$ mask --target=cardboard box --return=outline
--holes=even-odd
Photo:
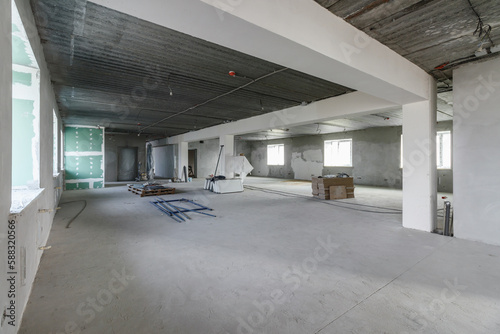
[[[342,199],[346,199],[347,198],[347,194],[346,187],[344,186],[331,186],[329,187],[330,191],[330,200]]]
[[[312,193],[316,198],[327,199],[331,199],[331,191],[330,187],[335,186],[344,186],[346,190],[346,198],[354,198],[354,190],[353,177],[343,178],[326,178],[312,177]],[[339,189],[334,191],[340,191]]]

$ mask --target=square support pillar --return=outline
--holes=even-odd
[[[186,173],[188,173],[188,142],[181,142],[177,144],[177,154],[178,152],[177,160],[178,168],[177,166],[178,172],[178,173],[177,177],[183,180],[184,180],[183,169],[185,166],[186,168]]]
[[[226,163],[226,156],[233,156],[234,154],[234,135],[224,135],[219,137],[219,143],[220,145],[224,145],[221,156],[219,164],[219,170],[218,174],[226,176],[226,178],[234,178],[234,172],[226,172],[226,166],[225,161]]]
[[[437,209],[437,178],[436,155],[436,104],[437,98],[435,81],[430,79],[429,83],[431,100],[403,105],[403,227],[430,232],[434,230],[436,225]]]

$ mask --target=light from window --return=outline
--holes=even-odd
[[[58,119],[56,115],[55,110],[53,110],[53,174],[56,175],[59,171],[58,147],[58,136],[59,132],[58,125]]]
[[[403,155],[403,136],[401,133],[400,148],[400,168],[403,168],[403,158],[404,160]]]
[[[270,165],[284,165],[284,144],[277,144],[275,145],[268,145],[267,148],[267,164]]]
[[[444,131],[442,132],[438,132],[437,135],[436,146],[437,144],[437,168],[442,169],[451,169],[451,131]]]
[[[343,139],[341,140],[335,140],[325,141],[324,160],[324,166],[348,167],[352,167],[352,139]]]
[[[439,169],[451,169],[451,131],[443,131],[441,132],[437,132],[436,143],[437,167]],[[401,151],[400,164],[400,168],[403,168],[403,135],[401,135]]]

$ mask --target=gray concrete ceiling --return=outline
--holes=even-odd
[[[483,39],[483,48],[491,47],[491,40],[495,45],[500,44],[500,0],[470,0],[470,5],[468,0],[314,0],[334,14],[356,27],[417,65],[440,81],[439,86],[440,91],[450,90],[451,84],[452,69],[457,66],[466,62],[477,60],[475,52]],[[478,25],[478,18],[473,10],[478,13],[485,27],[490,24],[491,28],[490,39],[484,35],[480,37],[474,33]],[[444,65],[440,70],[435,68]]]
[[[156,136],[170,136],[266,113],[347,93],[353,90],[289,69],[282,71],[282,66],[258,59],[112,10],[84,0],[30,0],[32,5],[60,110],[66,124],[97,125],[106,126],[108,132],[135,133],[147,126],[143,133]],[[477,18],[466,0],[314,0],[326,9],[367,33],[439,79],[441,92],[449,91],[452,84],[450,69],[465,61],[471,61],[480,39],[472,35],[477,25]],[[401,110],[388,114],[366,115],[285,130],[276,130],[245,136],[249,139],[266,136],[291,136],[359,129],[376,126],[401,125]],[[492,26],[490,37],[493,41],[500,41],[500,5],[498,0],[470,0],[483,22]],[[451,97],[440,95],[438,121],[452,119]],[[250,85],[209,103],[203,103],[246,84]],[[438,71],[434,67],[447,62],[451,63]],[[237,72],[237,77],[228,76],[230,70]],[[256,82],[251,81],[266,75],[270,75]]]
[[[46,0],[31,0],[32,5],[57,99],[65,124],[96,125],[106,126],[108,132],[135,132],[144,127],[149,126],[143,133],[166,136],[175,135],[298,105],[304,101],[311,102],[351,92],[351,89],[289,69],[273,74],[283,67],[127,15],[83,0],[68,1]],[[246,87],[209,103],[202,104],[206,101],[249,83]],[[202,105],[179,115],[175,115],[197,105]],[[252,81],[266,75],[270,76],[253,83]],[[236,77],[229,76],[229,71],[236,71]]]

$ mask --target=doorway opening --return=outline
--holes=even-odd
[[[197,178],[197,149],[190,149],[192,150],[188,150],[188,176],[193,178]]]
[[[138,147],[118,147],[118,164],[117,181],[134,181],[138,175],[138,164],[137,160],[138,154]]]

